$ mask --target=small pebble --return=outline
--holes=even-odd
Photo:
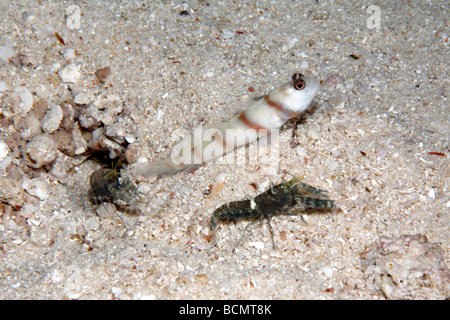
[[[56,106],[51,107],[46,113],[44,117],[41,121],[41,127],[44,132],[51,133],[57,130],[59,127],[63,118],[63,113],[62,108],[58,105],[54,105]]]
[[[78,70],[77,66],[75,64],[71,64],[67,66],[64,69],[59,72],[59,74],[63,82],[66,82],[75,83],[81,78],[81,74]]]
[[[97,70],[96,74],[99,81],[102,83],[104,82],[110,73],[110,67],[108,66]]]
[[[74,102],[79,105],[89,104],[91,101],[91,100],[88,94],[84,92],[80,92],[82,93],[77,94],[74,99]]]
[[[29,113],[24,120],[26,126],[26,130],[22,130],[21,135],[24,140],[29,140],[33,137],[41,133],[42,133],[41,126],[39,119],[37,118],[35,114],[31,113]]]
[[[7,170],[6,169],[11,163],[13,159],[13,157],[11,156],[6,156],[4,160],[0,161],[0,172],[3,171]]]
[[[21,86],[16,88],[16,91],[20,99],[17,112],[24,116],[29,112],[33,105],[33,97],[30,91],[25,87]]]
[[[75,59],[75,50],[70,48],[68,48],[64,50],[63,55],[64,59],[67,60],[71,60]]]
[[[20,181],[13,179],[9,177],[4,177],[0,176],[0,186],[1,184],[0,193],[0,201],[6,203],[10,204],[12,206],[22,206],[24,202],[23,195],[23,189],[21,185]]]
[[[82,128],[86,129],[90,131],[95,129],[99,127],[101,124],[100,120],[98,120],[98,110],[95,106],[91,105],[89,106],[80,108],[77,117],[78,122]]]
[[[33,215],[39,208],[39,206],[29,203],[25,203],[22,207],[19,213],[21,216],[28,219],[33,217]],[[39,225],[39,222],[35,220],[32,223],[35,225]]]
[[[114,295],[115,296],[117,297],[123,292],[122,289],[116,287],[112,287],[111,290]]]
[[[34,196],[40,199],[40,200],[44,200],[48,198],[49,192],[48,187],[49,185],[47,181],[43,179],[37,178],[30,179],[26,178],[22,181],[22,186],[29,194]]]
[[[255,247],[257,249],[264,249],[264,243],[262,242],[249,242],[249,244],[248,242],[249,246]]]
[[[298,155],[300,159],[305,159],[303,158],[307,157],[307,152],[305,148],[301,146],[298,146],[295,148]]]
[[[139,153],[138,152],[138,144],[134,143],[130,143],[130,144],[124,154],[124,156],[127,162],[129,163],[133,163],[137,161]]]
[[[26,152],[35,163],[34,168],[40,168],[51,163],[55,160],[57,154],[56,151],[56,145],[52,138],[45,134],[40,134],[42,135],[35,136],[25,147]]]
[[[319,268],[319,273],[324,275],[325,277],[329,279],[333,277],[333,269],[329,266],[323,266]]]
[[[39,99],[34,103],[33,108],[34,115],[40,120],[44,117],[46,112],[47,112],[49,106],[47,101],[44,99]]]
[[[8,154],[10,150],[8,146],[5,141],[0,140],[0,161],[3,161],[6,157]]]
[[[107,126],[104,131],[105,135],[111,139],[119,143],[123,143],[124,142],[124,138],[125,132],[124,128],[121,124],[117,123],[113,123],[113,124]]]
[[[216,176],[216,177],[214,185],[212,189],[211,195],[214,196],[218,195],[222,190],[223,188],[224,182],[226,178],[226,174],[225,173],[221,173]]]

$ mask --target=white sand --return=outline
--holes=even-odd
[[[1,55],[7,59],[22,54],[27,60],[23,68],[1,61],[0,82],[3,118],[0,141],[15,132],[12,113],[28,105],[13,95],[25,86],[36,101],[43,97],[52,107],[85,92],[79,99],[109,99],[106,105],[124,108],[109,120],[134,138],[138,157],[154,160],[166,158],[175,144],[202,118],[207,123],[224,120],[231,112],[226,107],[246,95],[262,94],[287,80],[294,72],[306,69],[321,79],[322,87],[314,103],[314,110],[297,129],[298,148],[290,148],[293,122],[285,124],[280,139],[281,162],[272,168],[250,165],[206,165],[193,172],[160,179],[141,179],[137,183],[144,196],[138,206],[142,212],[136,215],[120,212],[132,230],[126,231],[118,218],[98,217],[91,206],[84,207],[80,196],[87,193],[89,175],[100,166],[89,160],[56,177],[44,169],[28,169],[20,148],[8,154],[21,175],[15,177],[19,186],[24,178],[39,177],[48,182],[48,195],[41,200],[24,192],[22,212],[2,213],[0,221],[0,299],[323,299],[444,298],[449,296],[450,276],[444,264],[449,264],[449,151],[449,28],[448,1],[418,1],[386,5],[378,1],[285,1],[283,5],[265,1],[237,4],[232,1],[188,1],[117,3],[98,1],[80,5],[80,29],[68,29],[76,21],[76,10],[67,12],[67,4],[51,2],[40,6],[26,0],[0,6]],[[256,195],[289,174],[305,175],[304,182],[328,191],[339,207],[333,212],[307,215],[308,226],[298,217],[276,217],[271,220],[278,249],[273,250],[267,223],[253,225],[245,235],[240,246],[234,247],[248,221],[219,224],[216,247],[202,252],[194,247],[206,247],[210,214],[223,203]],[[372,279],[385,271],[367,267],[367,252],[378,252],[379,237],[396,237],[406,234],[422,234],[442,248],[442,258],[430,267],[430,273],[442,275],[441,282],[434,280],[432,287],[412,281],[387,287]],[[58,73],[68,64],[75,64],[82,75],[70,92]],[[368,5],[380,4],[380,29],[368,29]],[[94,72],[108,65],[112,71],[102,86]],[[222,173],[224,187],[203,195]],[[63,38],[65,46],[54,35],[55,31]],[[417,256],[407,260],[416,264]],[[185,9],[191,15],[179,15]]]

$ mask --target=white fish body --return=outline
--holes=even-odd
[[[267,95],[251,104],[247,109],[228,121],[214,126],[195,128],[193,134],[187,137],[178,145],[174,149],[170,157],[160,161],[143,163],[131,169],[133,175],[151,176],[170,175],[180,171],[195,167],[219,157],[236,148],[252,142],[274,129],[280,129],[284,123],[306,111],[319,89],[320,85],[317,79],[297,73],[292,76],[291,81],[272,91]]]

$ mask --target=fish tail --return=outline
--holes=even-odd
[[[193,169],[199,166],[191,164],[187,165],[183,163],[176,165],[171,158],[166,158],[166,159],[154,162],[148,162],[140,164],[132,169],[130,170],[134,176],[143,176],[148,177],[157,176],[172,175],[184,170]]]

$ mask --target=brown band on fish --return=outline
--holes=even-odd
[[[270,99],[270,95],[266,95],[264,98],[264,99],[270,107],[274,108],[282,114],[284,119],[291,119],[296,117],[300,114],[298,113],[296,113],[288,109],[282,104],[274,101]]]
[[[248,127],[257,131],[261,130],[266,129],[266,128],[256,123],[249,120],[246,115],[244,111],[238,118],[243,123]]]

